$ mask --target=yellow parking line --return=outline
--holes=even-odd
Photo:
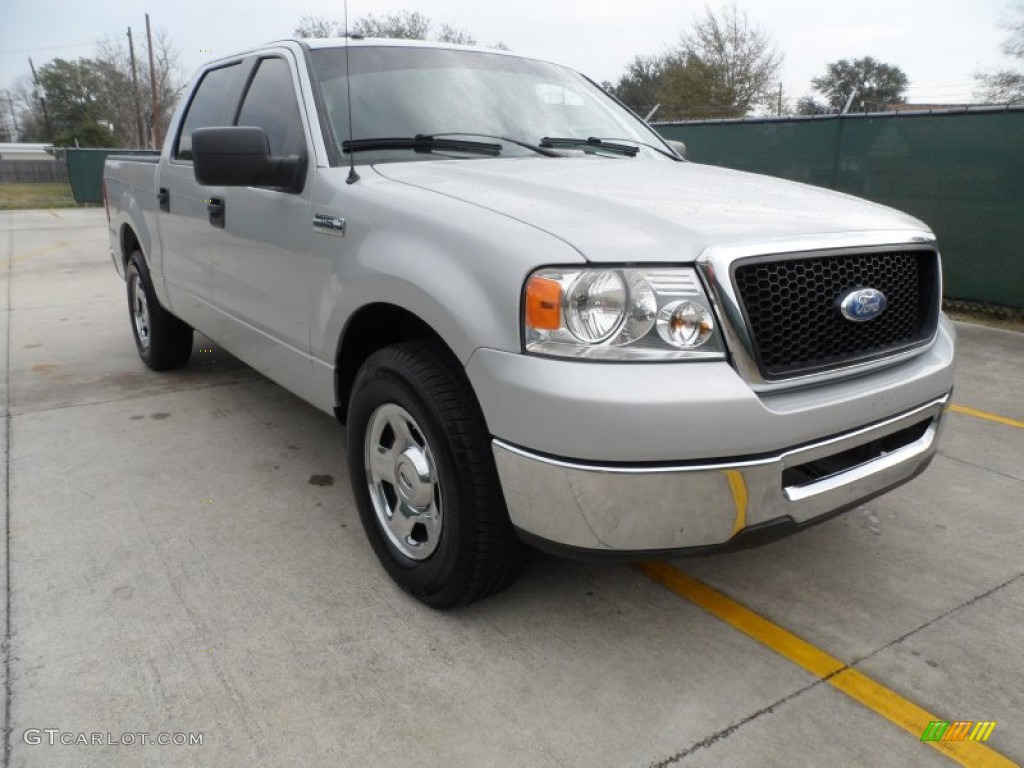
[[[0,259],[0,268],[9,264],[23,261],[32,258],[44,255],[61,249],[71,244],[72,240],[61,240],[55,244],[30,251],[8,259]]]
[[[47,209],[47,213],[53,217],[59,219],[63,218],[62,217],[54,211],[52,210]]]
[[[950,405],[949,408],[952,411],[979,418],[1018,428],[1024,428],[1024,422],[983,411],[964,406],[956,405]]]
[[[930,722],[941,719],[794,634],[725,596],[702,582],[664,562],[641,563],[638,568],[650,578],[683,597],[831,685],[919,739]],[[924,742],[961,765],[976,768],[1011,768],[1018,765],[980,742]]]

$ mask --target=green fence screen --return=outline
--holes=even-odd
[[[102,203],[102,183],[103,169],[106,157],[113,154],[122,155],[159,155],[159,152],[151,150],[106,149],[93,149],[70,148],[63,150],[66,154],[68,177],[75,201],[79,203]]]
[[[667,138],[685,141],[690,160],[760,173],[835,189],[898,208],[925,221],[937,235],[943,258],[946,297],[1024,307],[1024,108],[931,113],[903,113],[758,120],[667,123],[653,125]]]

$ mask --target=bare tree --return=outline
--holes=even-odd
[[[417,11],[403,10],[381,15],[369,14],[354,21],[350,26],[350,34],[371,38],[380,38],[428,40],[466,45],[476,45],[477,41],[473,35],[467,31],[446,23],[437,24],[428,17]],[[343,35],[345,31],[343,25],[321,16],[304,16],[294,30],[295,36],[311,38],[323,38]],[[489,47],[508,51],[507,46],[499,42]]]
[[[13,108],[18,125],[15,140],[25,142],[41,143],[48,140],[46,129],[44,124],[35,86],[30,75],[26,74],[20,77],[7,91],[9,101],[8,109]]]
[[[642,116],[660,103],[659,119],[677,119],[715,117],[741,117],[759,108],[775,111],[778,101],[778,72],[783,58],[768,33],[750,23],[747,16],[734,5],[724,7],[717,12],[706,6],[704,16],[696,18],[691,29],[682,35],[678,44],[662,54],[635,57],[614,89],[614,94]]]
[[[299,23],[293,31],[294,35],[301,38],[327,38],[343,34],[343,30],[339,30],[336,24],[321,16],[305,16],[300,19]]]
[[[9,88],[0,94],[0,128],[6,138],[0,139],[0,141],[11,142],[17,141],[21,131],[21,127],[18,116],[19,103],[16,90]]]
[[[706,5],[704,16],[695,20],[692,30],[682,37],[681,46],[692,62],[699,59],[699,65],[714,82],[709,92],[716,99],[710,104],[730,107],[741,114],[773,100],[783,55],[773,42],[770,34],[758,27],[751,24],[746,13],[732,5],[723,7],[717,12]]]
[[[161,113],[157,116],[160,126],[160,136],[166,136],[175,109],[188,84],[188,76],[181,66],[178,52],[171,42],[165,30],[159,28],[154,34],[156,81],[159,94]],[[150,75],[148,65],[140,76],[140,82],[149,82]],[[154,117],[150,116],[150,122]]]
[[[425,15],[415,11],[402,10],[397,12],[385,14],[380,17],[370,14],[357,20],[352,26],[352,33],[361,35],[365,37],[425,40],[430,37],[433,24]]]
[[[139,92],[133,94],[130,60],[126,44],[121,38],[107,37],[99,42],[94,60],[107,81],[100,98],[107,112],[107,119],[114,124],[114,131],[123,146],[143,147],[148,145],[153,119],[150,96],[150,74],[148,57],[137,55]],[[178,55],[165,30],[157,29],[154,34],[154,62],[161,114],[158,117],[161,135],[165,135],[173,112],[187,82]],[[135,116],[136,103],[141,107],[145,136],[138,136]]]
[[[1024,103],[1024,71],[1011,69],[1002,69],[994,71],[977,73],[975,77],[980,86],[977,96],[991,103]],[[1015,7],[1016,18],[1001,25],[1008,30],[1009,35],[1002,45],[1003,52],[1024,63],[1024,3],[1019,3]]]
[[[441,24],[440,32],[436,36],[436,41],[465,45],[476,45],[477,41],[471,34],[464,30],[459,29],[447,24]]]
[[[145,105],[149,105],[148,89],[143,89],[144,81],[142,77],[138,78],[137,90],[131,78],[131,66],[126,46],[118,39],[106,37],[98,44],[95,61],[107,87],[103,89],[101,98],[105,119],[112,123],[119,145],[129,147],[145,147],[149,141],[145,129]],[[139,128],[140,116],[143,128],[141,134]]]

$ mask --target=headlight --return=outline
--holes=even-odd
[[[625,283],[619,273],[608,271],[590,271],[579,274],[571,283],[565,299],[566,311],[565,319],[570,333],[578,340],[587,343],[599,343],[609,339],[622,324],[625,318],[627,292]]]
[[[524,337],[527,351],[543,354],[594,359],[623,360],[723,359],[725,348],[708,299],[693,268],[659,269],[655,268],[569,269],[546,268],[537,271],[527,280],[524,293]]]

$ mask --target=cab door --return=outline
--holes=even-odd
[[[163,256],[161,270],[173,312],[201,332],[212,335],[219,317],[212,307],[212,252],[221,245],[221,232],[210,227],[210,199],[223,198],[224,188],[202,187],[194,178],[191,147],[191,134],[196,128],[232,126],[243,90],[255,63],[255,58],[237,60],[208,70],[203,74],[195,87],[180,124],[180,128],[161,162],[157,192]]]
[[[211,251],[212,304],[220,315],[214,337],[235,355],[307,400],[311,398],[310,324],[313,300],[310,242],[312,232],[311,201],[315,168],[311,151],[311,131],[298,97],[296,64],[289,49],[261,54],[243,94],[235,125],[264,128],[273,156],[297,156],[304,159],[303,183],[300,191],[252,187],[210,189],[210,196],[221,200],[220,221],[211,220],[210,228],[222,227],[216,248]]]

